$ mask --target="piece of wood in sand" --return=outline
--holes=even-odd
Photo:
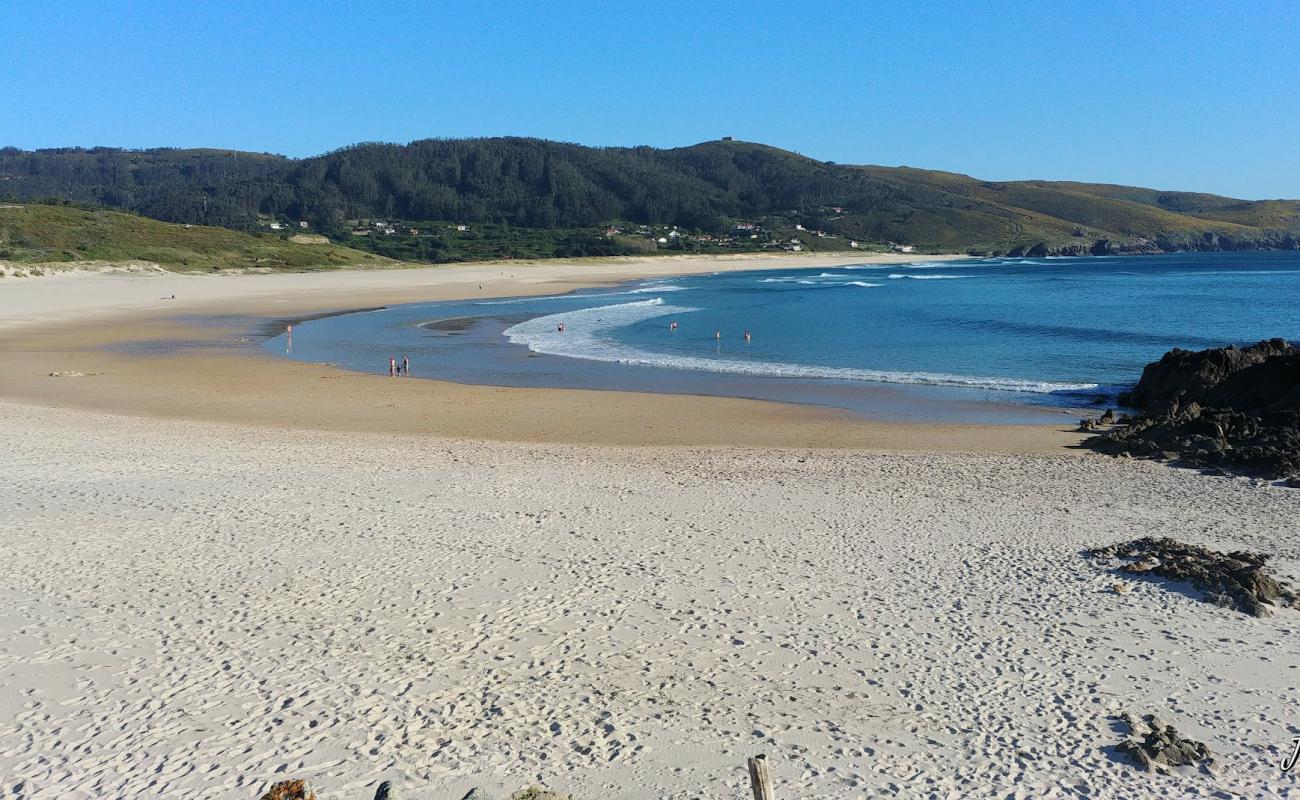
[[[768,767],[768,763],[765,755],[761,754],[747,760],[754,800],[774,800],[771,777]]]

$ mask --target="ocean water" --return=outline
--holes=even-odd
[[[483,384],[616,389],[730,395],[824,404],[889,418],[999,422],[1056,421],[1061,414],[1108,402],[1137,379],[1143,366],[1173,347],[1196,349],[1278,336],[1300,339],[1300,253],[1216,253],[1090,258],[990,259],[717,274],[647,281],[561,296],[408,305],[308,321],[296,326],[291,353],[283,334],[265,343],[267,349],[293,358],[386,374],[389,355],[411,357],[414,375]]]

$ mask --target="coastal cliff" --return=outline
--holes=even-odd
[[[1138,237],[1126,240],[1104,239],[1050,243],[1046,241],[1027,246],[1022,245],[1011,248],[1004,255],[1015,257],[1130,255],[1151,255],[1180,252],[1216,252],[1290,250],[1300,250],[1300,234],[1284,231],[1262,231],[1254,235],[1233,237],[1210,232],[1188,236],[1159,235],[1153,238]],[[979,255],[1002,255],[983,252]]]

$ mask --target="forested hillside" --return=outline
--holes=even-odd
[[[987,182],[961,175],[916,169],[839,165],[752,143],[716,141],[683,148],[596,148],[524,138],[417,141],[407,145],[362,144],[304,160],[219,150],[0,149],[0,199],[60,198],[132,211],[161,220],[258,231],[272,223],[307,227],[340,242],[384,252],[395,245],[351,233],[359,221],[394,220],[403,222],[389,235],[406,236],[420,222],[443,222],[591,236],[604,225],[676,226],[699,235],[688,240],[714,247],[751,247],[787,243],[790,230],[821,231],[828,240],[907,244],[923,250],[989,254],[1144,252],[1190,249],[1293,248],[1300,246],[1300,201],[1245,201],[1209,195],[1109,185],[1043,181]],[[765,237],[719,238],[740,223],[756,224]],[[441,258],[424,243],[414,257]],[[643,228],[630,233],[654,241],[655,232]],[[537,253],[564,254],[558,246]]]

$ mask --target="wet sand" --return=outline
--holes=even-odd
[[[250,316],[279,321],[393,303],[541,294],[652,276],[785,266],[817,267],[874,260],[869,257],[809,257],[659,260],[564,264],[502,264],[284,275],[67,275],[0,287],[0,398],[132,415],[238,423],[302,430],[329,430],[519,441],[638,445],[868,448],[893,451],[1038,452],[1060,449],[1079,441],[1066,418],[1056,427],[877,423],[836,409],[727,398],[583,390],[484,387],[425,380],[402,381],[278,359],[238,341]],[[127,355],[114,346],[135,342],[160,342],[162,355]],[[85,377],[50,378],[52,371],[83,373]],[[168,353],[167,342],[187,342],[187,347]],[[916,258],[875,257],[897,262]]]

